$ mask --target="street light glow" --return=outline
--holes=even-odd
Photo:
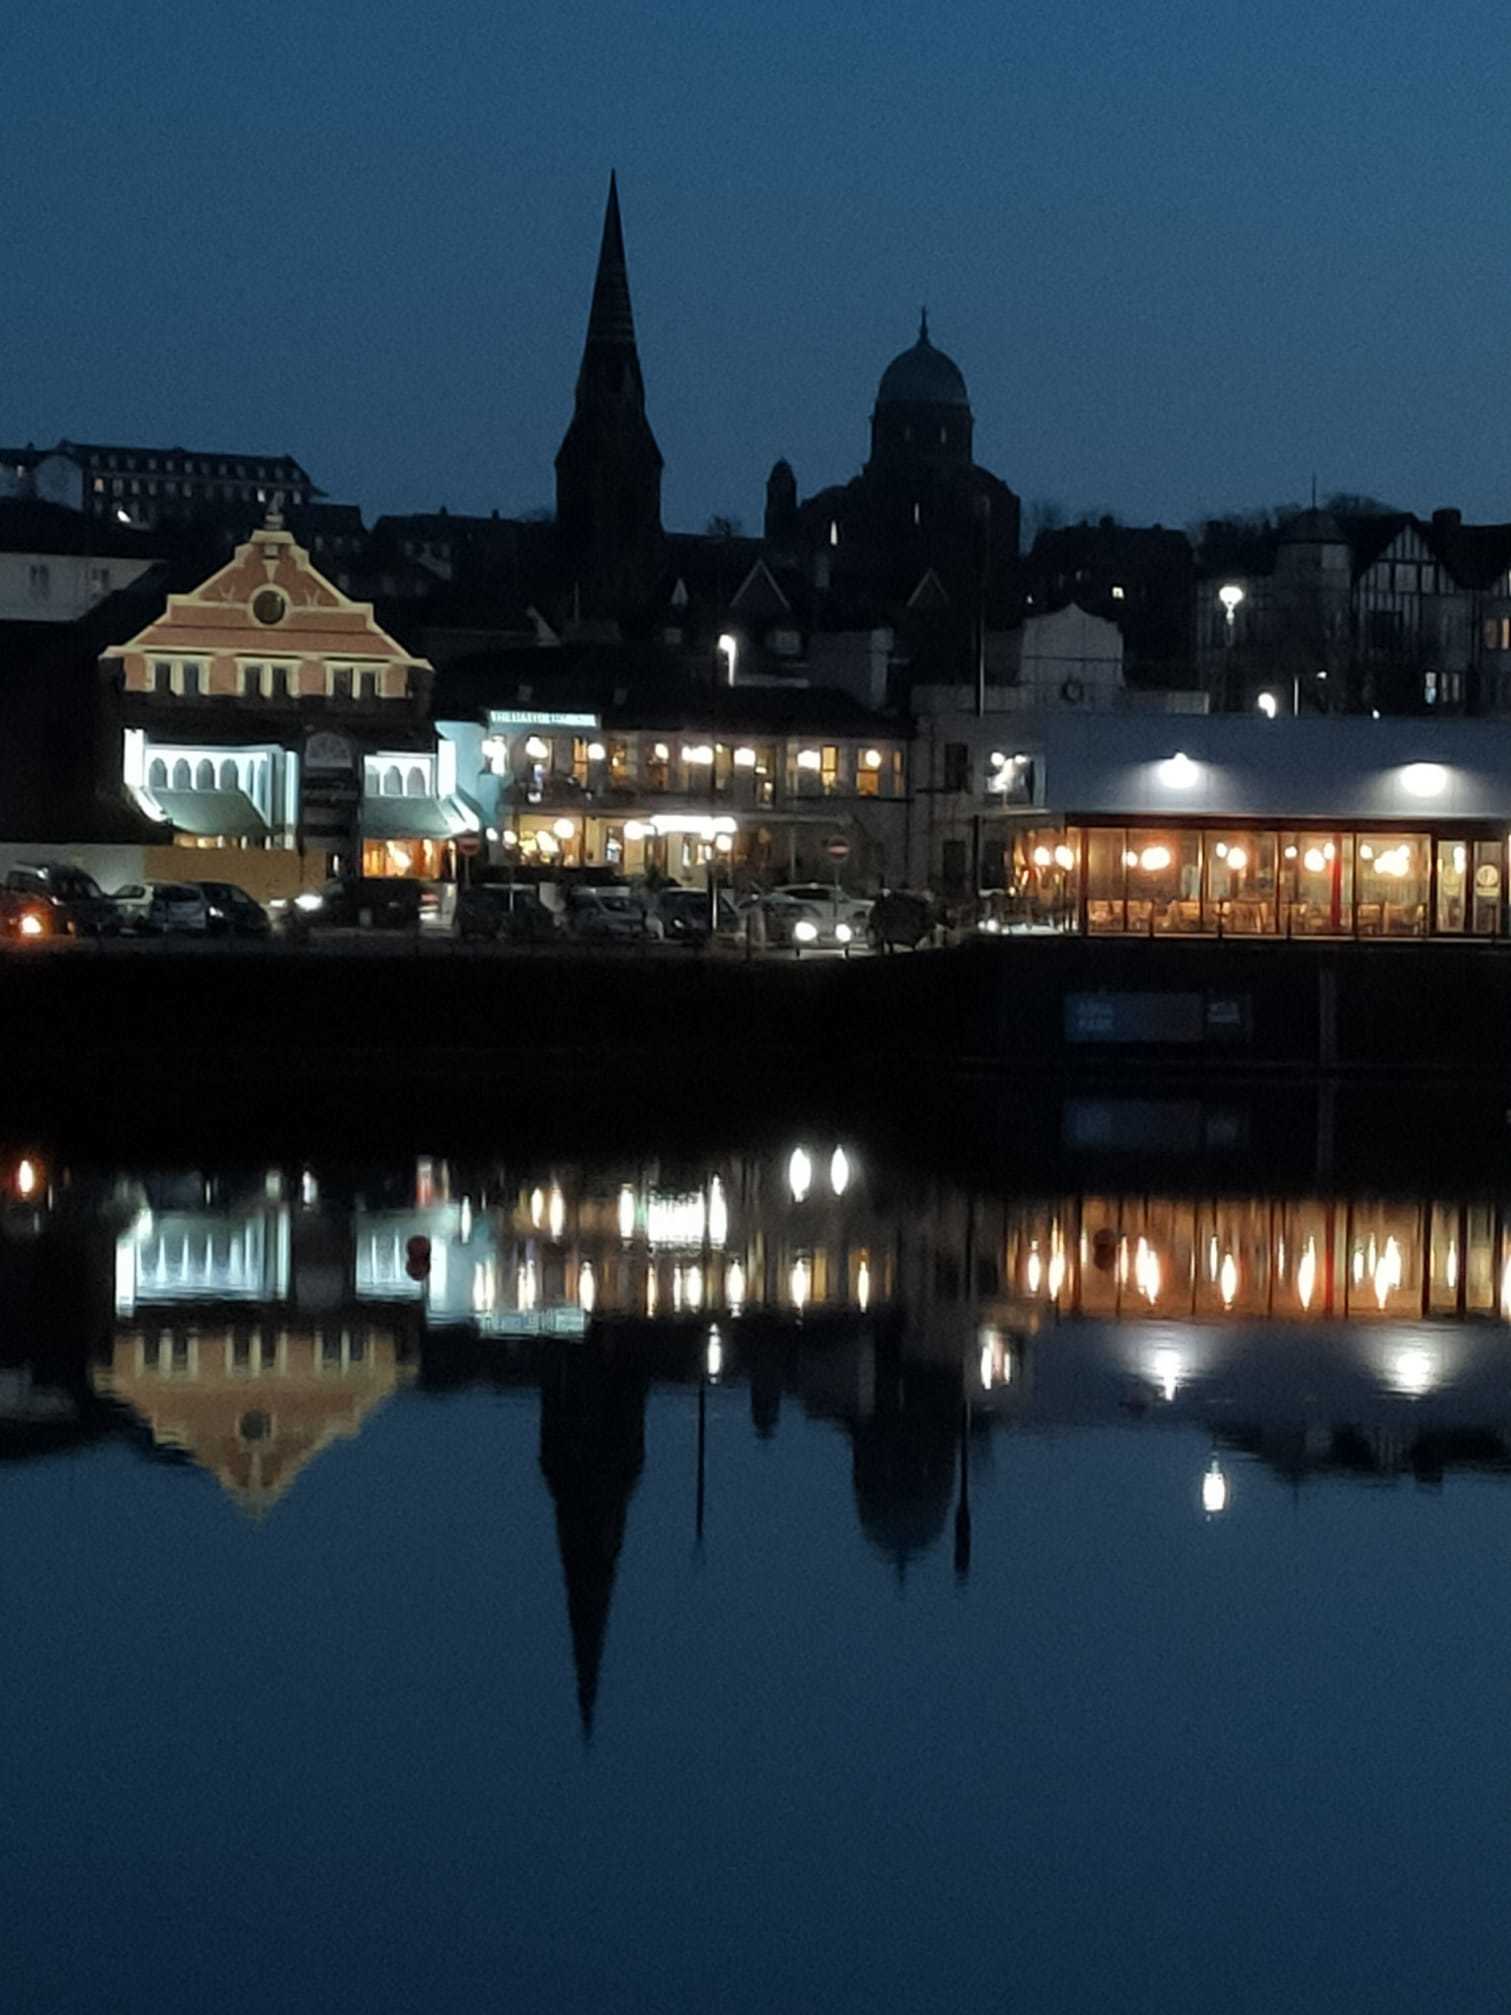
[[[1277,697],[1272,693],[1267,691],[1259,694],[1256,704],[1259,712],[1266,718],[1272,720],[1276,718],[1279,710]]]

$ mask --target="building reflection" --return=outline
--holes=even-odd
[[[647,1457],[646,1414],[653,1394],[685,1395],[687,1435],[659,1444],[657,1460],[685,1463],[689,1536],[717,1548],[724,1513],[707,1420],[747,1407],[752,1433],[770,1438],[794,1420],[832,1430],[848,1461],[852,1514],[869,1550],[901,1578],[922,1558],[948,1553],[963,1578],[982,1542],[971,1515],[1012,1437],[1110,1426],[1195,1435],[1190,1501],[1208,1519],[1242,1515],[1241,1466],[1258,1462],[1292,1483],[1511,1471],[1511,1228],[1499,1198],[1262,1197],[1094,1192],[1011,1198],[872,1163],[852,1142],[814,1136],[760,1154],[579,1164],[420,1162],[355,1174],[298,1167],[238,1177],[54,1178],[31,1160],[24,1195],[0,1165],[0,1299],[11,1317],[0,1354],[0,1460],[115,1436],[209,1472],[242,1509],[267,1512],[321,1452],[353,1437],[399,1394],[473,1387],[528,1395],[538,1407],[540,1474],[553,1506],[581,1728],[593,1731],[619,1565]]]

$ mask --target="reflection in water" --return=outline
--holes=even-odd
[[[617,1565],[646,1455],[646,1398],[657,1387],[696,1394],[697,1426],[684,1451],[691,1522],[702,1540],[710,1494],[708,1410],[742,1391],[758,1438],[778,1434],[784,1403],[843,1430],[858,1528],[900,1578],[952,1528],[955,1572],[971,1571],[973,1475],[1002,1436],[1108,1425],[1196,1429],[1208,1451],[1188,1475],[1205,1518],[1236,1516],[1232,1462],[1247,1455],[1289,1478],[1409,1475],[1430,1483],[1457,1466],[1503,1472],[1511,1449],[1511,1239],[1495,1201],[1075,1195],[1008,1199],[896,1175],[846,1143],[808,1140],[771,1156],[718,1156],[705,1165],[464,1166],[426,1157],[404,1172],[355,1181],[309,1167],[236,1179],[195,1175],[57,1179],[28,1156],[6,1180],[0,1287],[28,1349],[0,1367],[0,1453],[31,1454],[116,1436],[199,1467],[248,1513],[266,1513],[313,1461],[407,1391],[474,1386],[537,1396],[540,1470],[553,1504],[583,1734],[593,1727]]]

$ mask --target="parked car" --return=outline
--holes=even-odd
[[[652,936],[691,946],[706,944],[714,933],[732,934],[738,929],[738,914],[728,895],[720,894],[717,899],[717,922],[711,918],[709,893],[705,889],[677,887],[661,889],[650,899],[647,910],[647,929]]]
[[[67,863],[40,862],[15,865],[4,877],[4,889],[27,900],[38,910],[46,909],[52,919],[53,935],[64,934],[98,937],[117,934],[121,923],[115,906],[88,872]]]
[[[904,890],[885,890],[872,906],[868,923],[868,937],[873,950],[887,951],[897,948],[916,949],[930,934],[934,927],[935,915],[932,899],[927,893]]]
[[[481,883],[458,889],[453,928],[463,942],[505,940],[515,942],[545,942],[555,937],[560,927],[557,916],[544,904],[537,886],[517,883]]]
[[[579,939],[601,941],[624,941],[643,938],[646,934],[646,915],[642,904],[625,888],[618,886],[574,886],[567,891],[566,918],[568,931]]]
[[[866,942],[872,903],[870,899],[855,897],[830,884],[812,883],[783,885],[758,898],[764,912],[768,942],[780,945],[813,946],[845,948]]]
[[[237,937],[263,938],[270,934],[271,927],[267,910],[247,892],[236,885],[214,882],[200,883],[207,900],[210,934]]]
[[[122,930],[133,935],[208,935],[210,927],[210,899],[198,885],[161,881],[126,885],[116,891],[113,900]]]
[[[67,935],[66,928],[50,905],[0,887],[0,940],[22,943],[32,943]]]
[[[418,929],[421,911],[421,885],[417,881],[394,877],[366,877],[328,880],[319,890],[306,890],[291,900],[274,906],[283,929],[289,936],[301,936],[313,929],[337,927],[368,927],[380,929]]]
[[[264,937],[271,930],[267,913],[249,894],[232,884],[152,881],[122,886],[113,897],[122,930],[130,934]]]

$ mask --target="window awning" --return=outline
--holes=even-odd
[[[474,822],[454,799],[429,796],[385,796],[367,796],[362,800],[360,820],[362,838],[372,841],[415,839],[450,840],[460,832],[471,829]]]
[[[237,791],[193,791],[154,787],[152,795],[176,829],[200,837],[250,838],[265,837],[269,830],[257,808],[244,793]]]

